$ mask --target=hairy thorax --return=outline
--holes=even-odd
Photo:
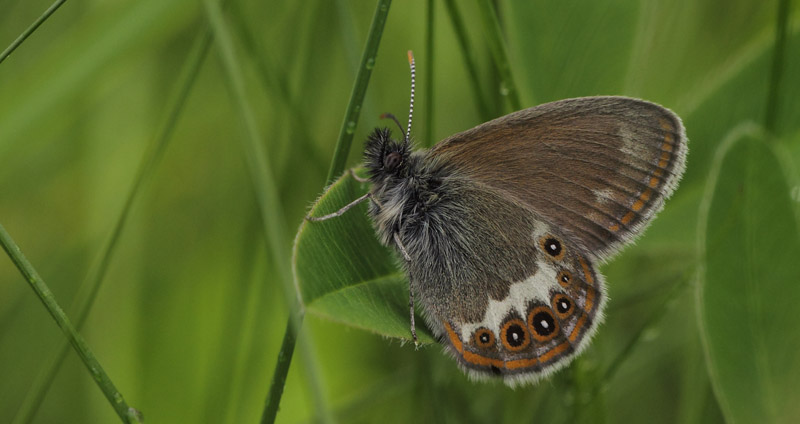
[[[394,245],[394,233],[398,234],[401,240],[408,240],[408,236],[417,234],[420,228],[431,225],[430,219],[441,209],[443,201],[447,201],[441,194],[441,187],[443,180],[449,178],[448,172],[441,168],[429,163],[424,163],[420,155],[412,154],[408,159],[408,163],[400,175],[381,175],[379,179],[373,179],[372,195],[373,199],[370,206],[370,213],[382,243],[389,246]]]

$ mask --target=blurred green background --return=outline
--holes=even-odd
[[[288,317],[284,280],[295,231],[323,187],[376,3],[369,1],[264,2],[228,0],[224,13],[244,91],[278,195],[262,213],[248,166],[254,153],[246,148],[248,129],[215,39],[162,152],[149,171],[132,206],[125,206],[140,166],[173,110],[184,64],[209,20],[204,1],[142,0],[134,2],[68,2],[0,66],[0,219],[72,318],[82,294],[78,288],[92,277],[122,211],[129,214],[82,334],[130,405],[144,412],[146,423],[255,422],[260,417]],[[536,386],[512,390],[497,383],[470,383],[435,344],[416,351],[408,344],[307,314],[285,388],[277,421],[400,422],[420,421],[609,422],[793,422],[800,414],[792,401],[800,392],[786,376],[799,375],[800,319],[792,312],[800,298],[797,221],[800,198],[800,12],[789,13],[780,79],[772,76],[778,2],[745,0],[609,1],[500,1],[495,4],[523,108],[567,97],[607,94],[641,97],[667,106],[683,118],[690,142],[687,172],[678,190],[643,238],[602,268],[610,287],[607,318],[589,349],[573,365]],[[451,20],[454,2],[433,0],[434,16],[429,22],[428,1],[416,0],[392,4],[348,163],[358,164],[363,140],[385,111],[405,116],[409,89],[406,50],[414,50],[418,61],[415,136],[423,146],[511,111],[487,42],[486,30],[476,1],[457,2],[477,68],[481,93],[475,94]],[[9,260],[0,259],[0,422],[20,422],[32,385],[62,345],[63,335]],[[115,422],[118,418],[71,349],[31,419],[38,423]],[[1,0],[0,47],[5,47],[50,5],[47,1]],[[425,35],[433,27],[433,60],[427,54]],[[775,112],[764,130],[770,89]]]

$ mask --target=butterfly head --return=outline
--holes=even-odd
[[[411,151],[410,143],[406,140],[396,140],[391,137],[391,131],[387,128],[376,128],[367,139],[365,151],[365,164],[369,171],[370,177],[373,183],[379,183],[384,182],[388,179],[399,178],[403,178],[407,172],[408,168],[409,158]]]

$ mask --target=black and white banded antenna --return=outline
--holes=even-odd
[[[410,105],[409,108],[408,123],[407,130],[405,133],[405,137],[404,141],[409,143],[412,120],[414,103],[415,87],[415,62],[413,53],[410,49],[408,52],[408,59],[410,67],[411,79]]]

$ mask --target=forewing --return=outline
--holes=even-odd
[[[658,105],[641,100],[622,97],[585,97],[554,102],[516,112],[447,138],[432,149],[431,154],[454,164],[460,172],[509,196],[543,217],[551,225],[561,229],[566,238],[578,244],[595,259],[602,260],[639,233],[652,219],[675,188],[684,170],[687,149],[685,131],[679,118],[672,112]]]

